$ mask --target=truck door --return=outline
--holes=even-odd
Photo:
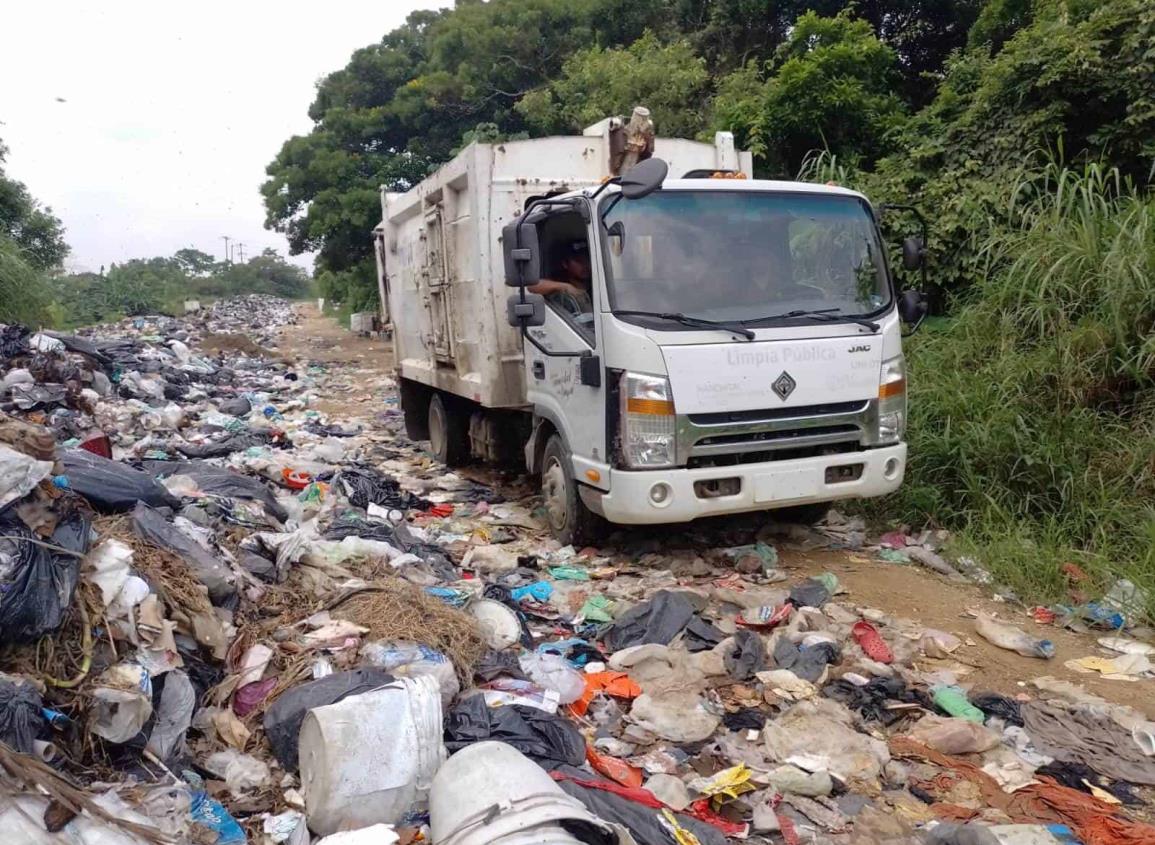
[[[442,207],[439,202],[425,211],[425,228],[422,236],[425,252],[422,274],[425,290],[424,300],[429,313],[432,336],[432,347],[435,358],[446,363],[452,363],[454,355],[453,334],[450,330],[451,299],[452,293],[449,265],[446,256]]]
[[[562,434],[574,458],[574,477],[587,482],[586,470],[606,463],[604,384],[582,384],[582,358],[547,356],[527,342],[525,346],[528,398],[540,415],[549,419]],[[547,295],[546,321],[543,326],[529,329],[534,338],[552,352],[586,352],[604,361],[598,314],[600,263],[596,252],[587,252],[591,274],[588,280],[589,300],[576,303],[558,295]],[[572,210],[551,215],[539,225],[546,259],[545,275],[557,282],[564,274],[557,258],[566,249],[581,241],[587,250],[599,247],[598,238],[592,238],[584,220]],[[597,381],[604,381],[603,369],[586,364],[587,370],[597,374]]]

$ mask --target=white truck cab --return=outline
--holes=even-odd
[[[433,453],[448,463],[519,456],[540,480],[551,527],[562,542],[592,541],[601,520],[622,524],[683,522],[703,517],[882,495],[900,486],[906,469],[906,387],[901,320],[917,325],[926,309],[918,293],[897,293],[873,208],[863,195],[840,187],[750,179],[750,156],[736,151],[727,132],[712,144],[658,138],[650,157],[613,179],[607,171],[621,151],[620,124],[604,123],[579,136],[472,146],[406,195],[383,195],[384,220],[375,232],[384,315],[393,332],[402,406],[410,436],[430,440]],[[921,262],[921,242],[908,238],[903,257],[910,268]],[[569,253],[588,255],[588,270],[561,279],[580,264],[565,263]],[[558,295],[559,279],[583,296]]]

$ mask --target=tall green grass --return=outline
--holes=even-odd
[[[1064,599],[1067,592],[1063,564],[1073,562],[1092,576],[1092,591],[1106,589],[1116,578],[1126,578],[1149,591],[1148,620],[1155,619],[1155,202],[1113,172],[1092,164],[1081,171],[1052,166],[1018,184],[1005,224],[993,224],[982,247],[988,273],[953,310],[956,318],[914,338],[907,347],[911,378],[910,474],[896,500],[901,516],[958,529],[960,546],[1028,600]]]
[[[0,322],[19,322],[35,327],[51,322],[52,317],[50,311],[51,299],[48,293],[46,281],[42,274],[27,262],[20,247],[8,238],[0,235]]]

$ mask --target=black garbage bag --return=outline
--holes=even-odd
[[[996,717],[1001,719],[1008,725],[1022,727],[1024,723],[1021,713],[1021,707],[1019,702],[993,692],[971,693],[968,697],[970,703],[979,709],[988,717]]]
[[[733,649],[724,655],[724,664],[731,677],[738,681],[744,681],[752,678],[758,672],[765,668],[767,655],[764,642],[758,634],[747,629],[743,629],[736,632]]]
[[[662,823],[659,809],[630,797],[615,783],[579,768],[564,765],[551,768],[554,778],[565,792],[582,803],[590,811],[605,821],[621,825],[629,830],[636,842],[648,845],[679,845],[674,836]],[[679,826],[693,834],[701,845],[727,845],[726,837],[720,830],[691,816],[675,813]]]
[[[96,510],[107,513],[126,512],[133,509],[139,501],[154,507],[180,508],[180,500],[172,495],[151,475],[127,465],[81,449],[62,450],[62,463],[71,489],[88,500]]]
[[[252,432],[233,435],[223,440],[201,444],[178,443],[174,447],[176,451],[189,458],[210,458],[223,457],[254,447],[266,446],[272,439],[272,435],[265,432]]]
[[[418,509],[424,510],[432,505],[429,501],[414,494],[402,490],[398,481],[370,469],[351,468],[342,470],[336,478],[336,484],[354,506],[365,509],[371,503],[383,507],[401,510]]]
[[[838,663],[841,658],[840,650],[832,643],[822,642],[800,648],[785,638],[780,638],[774,647],[773,658],[776,668],[787,669],[803,680],[814,683],[820,679],[827,665]]]
[[[711,623],[696,614],[687,625],[684,631],[683,641],[688,651],[692,653],[711,650],[725,639],[725,634]]]
[[[0,740],[17,752],[28,754],[33,753],[33,742],[37,737],[44,723],[42,712],[42,699],[36,688],[29,683],[16,683],[0,679]]]
[[[233,416],[240,417],[248,415],[252,411],[252,406],[249,400],[243,396],[237,396],[223,400],[218,403],[218,408],[221,413]]]
[[[683,593],[663,590],[658,592],[650,599],[632,607],[610,625],[603,638],[604,644],[612,653],[632,646],[653,643],[667,645],[689,624],[694,614],[694,608]]]
[[[266,735],[275,756],[286,771],[298,772],[299,732],[308,710],[339,702],[349,697],[377,689],[393,681],[395,677],[380,669],[367,667],[332,674],[317,680],[302,684],[285,692],[266,711],[263,723]]]
[[[145,470],[159,480],[178,475],[184,475],[194,478],[203,493],[213,496],[259,501],[263,504],[267,513],[283,523],[288,517],[288,513],[280,504],[267,484],[259,479],[241,474],[225,467],[220,467],[194,460],[185,462],[159,461],[146,461],[143,465]]]
[[[890,726],[905,716],[904,711],[890,710],[886,708],[887,702],[916,703],[930,709],[934,706],[927,695],[916,689],[907,687],[906,682],[898,678],[875,678],[865,685],[859,686],[845,679],[837,679],[825,685],[822,689],[822,694],[844,704],[850,709],[859,713],[868,721],[878,722],[885,726]]]
[[[55,383],[19,383],[10,386],[11,401],[14,406],[21,410],[31,410],[35,408],[63,404],[68,398],[67,388],[63,384]]]
[[[77,508],[72,507],[59,522],[49,542],[74,554],[49,549],[14,513],[0,515],[0,548],[0,561],[9,560],[2,567],[4,576],[0,582],[0,642],[29,642],[59,628],[72,601],[79,578],[80,558],[87,552],[91,538],[89,518]]]
[[[96,344],[88,339],[73,335],[69,335],[53,332],[44,333],[60,341],[68,351],[84,355],[97,362],[103,367],[109,367],[113,364],[113,360],[98,348]]]
[[[0,359],[5,361],[29,351],[28,338],[31,332],[27,327],[17,324],[0,324]]]
[[[808,607],[821,608],[831,597],[829,589],[818,579],[810,578],[791,589],[789,596],[790,603],[797,607]]]
[[[490,708],[481,695],[472,695],[458,702],[446,716],[445,744],[450,753],[480,741],[489,740],[506,742],[537,762],[567,763],[574,766],[582,765],[586,755],[586,742],[577,725],[562,715],[550,714],[532,707],[513,705]]]
[[[218,605],[228,600],[236,594],[233,574],[227,565],[181,531],[161,514],[141,501],[133,511],[133,524],[136,535],[175,554],[188,564],[194,576],[206,587],[213,602]]]

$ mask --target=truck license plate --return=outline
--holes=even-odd
[[[758,475],[754,480],[754,500],[759,503],[813,496],[819,492],[819,479],[816,469],[798,469]]]

